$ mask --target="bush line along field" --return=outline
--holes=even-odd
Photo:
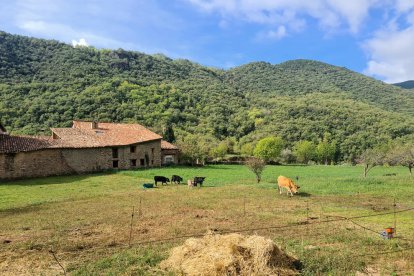
[[[104,174],[56,177],[8,182],[0,185],[0,235],[3,245],[0,249],[0,274],[55,274],[63,272],[48,250],[54,249],[57,257],[68,272],[75,275],[96,274],[140,274],[144,275],[167,274],[158,268],[158,263],[167,257],[169,248],[182,243],[183,239],[174,239],[163,242],[147,243],[149,241],[191,235],[201,235],[210,230],[229,232],[239,229],[260,229],[245,232],[271,237],[282,249],[302,261],[302,275],[327,274],[351,274],[357,272],[408,274],[413,271],[414,252],[407,249],[413,248],[414,234],[413,211],[397,213],[397,237],[391,240],[383,240],[378,233],[395,222],[392,213],[395,197],[397,212],[414,206],[414,180],[409,177],[407,169],[400,167],[374,167],[367,178],[362,177],[362,167],[340,166],[268,166],[264,172],[261,184],[256,184],[254,175],[244,166],[230,165],[213,165],[200,168],[176,167],[108,173]],[[196,176],[207,176],[204,187],[190,189],[185,185],[170,185],[144,190],[142,184],[152,181],[154,174],[171,177],[172,173],[180,175],[186,180]],[[278,193],[276,186],[277,175],[299,176],[300,193],[292,198]],[[366,230],[351,221],[343,220],[327,223],[320,223],[333,218],[390,213],[392,214],[356,219],[356,223],[373,230],[377,233]],[[132,209],[134,205],[135,213],[132,228],[132,247],[128,249]],[[392,254],[378,254],[384,251],[392,251]],[[291,228],[276,228],[290,224]],[[395,172],[396,176],[384,176]]]

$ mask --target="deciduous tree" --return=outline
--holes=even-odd
[[[325,133],[323,138],[319,143],[316,148],[316,155],[320,163],[324,163],[326,165],[334,159],[336,151],[336,143],[334,142],[330,142],[329,139],[330,134]]]
[[[397,145],[391,148],[388,153],[387,156],[387,161],[392,165],[399,165],[407,167],[409,171],[410,176],[412,176],[412,170],[414,166],[414,144],[410,143],[408,144],[403,144]]]
[[[364,177],[366,177],[368,173],[373,167],[384,164],[387,153],[387,149],[376,147],[378,148],[368,149],[363,153],[358,161],[364,166]]]
[[[294,153],[298,161],[302,163],[307,164],[309,161],[314,159],[316,154],[316,148],[315,144],[309,141],[300,141],[295,144],[294,149]]]
[[[256,177],[257,183],[260,183],[263,170],[265,169],[266,163],[265,161],[259,158],[252,157],[248,159],[247,159],[245,163],[246,166],[254,173]]]
[[[278,158],[284,146],[284,141],[279,137],[268,137],[259,141],[256,146],[254,152],[254,156],[258,158],[263,159],[265,162],[274,161]]]

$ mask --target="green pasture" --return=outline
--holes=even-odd
[[[367,194],[399,199],[405,201],[414,202],[412,194],[414,190],[414,180],[409,177],[408,170],[403,167],[376,167],[371,170],[367,178],[362,177],[363,168],[358,166],[267,166],[263,174],[261,184],[256,184],[254,175],[245,166],[237,165],[210,165],[203,167],[178,167],[158,168],[142,170],[112,172],[100,174],[64,176],[13,181],[0,184],[0,210],[19,208],[51,202],[56,202],[97,197],[129,191],[133,189],[141,189],[143,183],[152,183],[154,176],[159,175],[171,178],[172,174],[181,175],[186,185],[186,180],[198,176],[206,176],[204,187],[217,187],[231,185],[253,185],[258,188],[269,189],[276,189],[276,179],[280,174],[294,179],[298,176],[301,193],[306,193],[310,195],[340,195]],[[395,172],[396,176],[384,176]]]
[[[414,270],[414,251],[408,249],[414,246],[414,211],[398,213],[395,219],[392,214],[396,200],[396,211],[414,207],[414,181],[405,167],[376,167],[371,170],[367,178],[363,178],[363,168],[359,166],[267,166],[263,174],[261,183],[256,183],[255,176],[247,167],[238,165],[211,165],[202,167],[172,167],[141,170],[118,171],[96,174],[53,177],[13,181],[0,184],[0,240],[4,240],[0,252],[0,274],[57,274],[62,273],[49,252],[53,248],[69,273],[75,275],[165,275],[158,267],[159,262],[167,257],[171,248],[182,243],[182,239],[169,242],[127,247],[130,237],[131,211],[135,209],[136,219],[132,225],[132,242],[173,237],[193,233],[204,233],[208,229],[218,229],[228,231],[235,229],[263,229],[259,231],[252,230],[244,233],[256,233],[273,239],[282,249],[299,259],[302,265],[301,275],[354,275],[357,271],[385,275],[407,275]],[[280,174],[295,179],[299,177],[300,192],[293,197],[278,194],[276,179]],[[174,174],[179,175],[185,179],[182,185],[169,184],[152,189],[143,189],[142,183],[152,183],[155,175],[170,177]],[[327,219],[377,214],[381,215],[359,219],[354,222],[372,230],[365,229],[350,221],[317,224]],[[386,227],[392,226],[397,221],[398,239],[384,240],[377,234]],[[203,187],[189,189],[185,181],[196,176],[206,177]],[[265,230],[269,226],[277,226],[297,223],[303,226],[278,230]],[[377,252],[395,252],[394,253],[379,256]]]

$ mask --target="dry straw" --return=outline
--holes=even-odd
[[[247,236],[239,234],[218,235],[214,234],[208,234],[201,238],[191,238],[186,240],[183,245],[173,248],[169,258],[160,264],[162,269],[185,275],[296,275],[298,274],[294,267],[295,259],[287,255],[277,247],[273,241],[257,235]]]

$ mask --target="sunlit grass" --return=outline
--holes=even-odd
[[[264,172],[262,183],[256,184],[254,175],[245,166],[227,165],[216,165],[199,168],[175,167],[105,173],[99,174],[42,178],[9,182],[0,185],[0,236],[13,242],[0,248],[0,258],[7,256],[26,256],[7,263],[9,271],[26,271],[19,266],[30,267],[29,273],[34,274],[54,266],[48,250],[54,247],[70,272],[77,275],[92,274],[161,274],[156,264],[167,256],[169,247],[182,243],[182,239],[165,244],[143,245],[126,249],[128,244],[132,207],[135,211],[132,242],[138,242],[184,235],[205,233],[209,229],[228,231],[234,229],[252,229],[305,222],[310,218],[311,224],[283,230],[259,230],[245,233],[257,233],[274,239],[276,243],[301,260],[304,275],[325,274],[351,274],[369,267],[375,267],[376,271],[387,274],[394,271],[407,272],[412,268],[414,254],[408,252],[376,257],[359,257],[357,261],[353,260],[355,254],[368,254],[410,246],[410,242],[396,239],[388,241],[347,221],[321,224],[317,222],[339,216],[348,217],[392,212],[394,199],[397,203],[397,211],[414,206],[414,181],[409,177],[407,168],[397,167],[375,167],[365,179],[361,167],[343,166],[268,166]],[[152,182],[155,175],[170,176],[177,173],[186,180],[198,176],[206,176],[204,188],[189,189],[186,185],[158,185],[158,188],[143,190],[142,183]],[[285,194],[279,195],[276,186],[277,175],[284,175],[292,178],[299,177],[300,193],[291,198]],[[397,214],[398,237],[413,239],[414,225],[412,212]],[[356,222],[378,232],[395,223],[392,215],[357,219]],[[398,260],[399,268],[389,264]],[[6,270],[0,264],[0,274]],[[56,267],[52,274],[60,273]],[[395,172],[396,176],[384,176]]]

